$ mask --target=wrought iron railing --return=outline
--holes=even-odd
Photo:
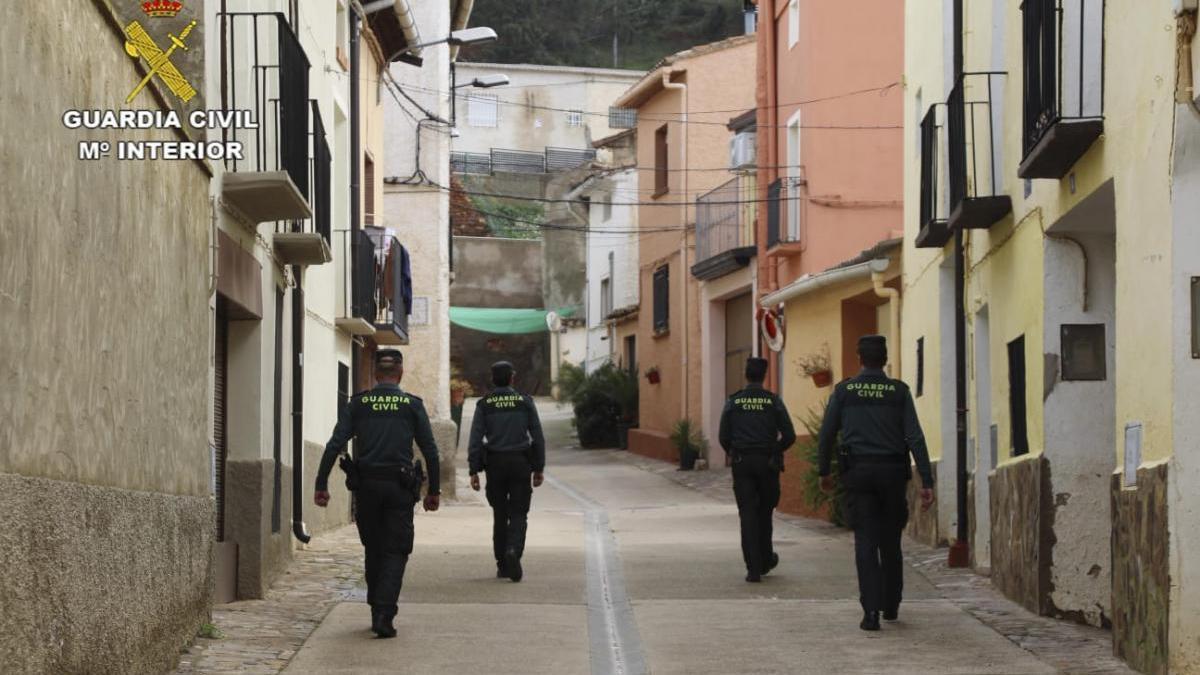
[[[767,248],[769,249],[783,243],[800,243],[803,237],[807,206],[807,183],[801,167],[801,175],[779,178],[768,186],[767,202],[768,214]]]
[[[223,129],[223,142],[241,142],[244,159],[228,158],[225,162],[226,169],[232,171],[286,171],[298,190],[308,199],[310,186],[309,174],[310,164],[308,137],[310,133],[309,61],[297,37],[283,14],[270,12],[218,12],[221,35],[221,108],[228,110],[250,110],[257,124],[252,128]]]
[[[920,223],[922,227],[948,220],[949,210],[946,189],[946,168],[944,163],[946,148],[944,141],[945,125],[938,115],[946,110],[943,104],[932,105],[922,120],[920,130],[921,177],[920,188]]]
[[[1023,149],[1027,154],[1057,122],[1068,119],[1098,119],[1103,117],[1104,77],[1104,0],[1025,0],[1022,6],[1024,30],[1024,56]]]
[[[337,254],[343,262],[343,278],[340,285],[342,292],[338,309],[339,316],[366,320],[377,330],[390,330],[402,338],[407,338],[412,287],[406,287],[404,262],[405,252],[397,238],[381,228],[368,227],[361,229],[340,231]]]
[[[583,165],[595,159],[597,153],[592,149],[576,149],[549,147],[540,152],[506,149],[491,149],[488,153],[450,152],[450,166],[453,173],[490,175],[498,172],[515,173],[532,173],[539,174],[572,169]]]
[[[965,199],[999,196],[1005,194],[1000,163],[1001,132],[1003,128],[1002,106],[993,102],[1002,94],[1006,72],[968,72],[961,75],[947,102],[947,118],[949,149],[950,211],[954,210]]]
[[[703,261],[734,249],[755,246],[754,226],[757,210],[757,194],[756,179],[752,173],[738,176],[696,199],[696,261]]]

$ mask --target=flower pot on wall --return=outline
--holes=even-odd
[[[832,382],[833,377],[831,371],[825,370],[823,371],[818,371],[811,374],[811,377],[815,386],[819,388],[823,388],[829,386]]]
[[[649,383],[655,385],[660,383],[661,379],[660,374],[658,370],[654,369],[646,372],[646,377]]]

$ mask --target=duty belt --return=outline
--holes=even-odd
[[[358,469],[360,477],[379,479],[394,479],[402,476],[407,477],[411,477],[414,473],[414,469],[410,466],[405,465],[376,467],[364,467],[359,465]]]
[[[736,454],[755,455],[767,455],[772,454],[777,451],[774,446],[762,445],[756,445],[752,446],[734,446],[733,452]]]
[[[909,462],[906,454],[897,454],[893,453],[887,454],[857,454],[851,453],[851,460],[856,463],[889,464],[907,465]]]

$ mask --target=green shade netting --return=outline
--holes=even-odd
[[[542,309],[466,307],[451,307],[449,312],[451,324],[478,331],[496,334],[524,334],[548,331],[546,316],[550,310]],[[562,317],[572,317],[575,313],[575,308],[568,308],[553,309]]]

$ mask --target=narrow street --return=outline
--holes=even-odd
[[[1109,655],[1106,633],[1029,615],[991,591],[961,577],[930,583],[938,576],[909,568],[901,620],[872,635],[859,630],[851,536],[821,523],[780,517],[775,532],[782,564],[760,586],[743,582],[735,510],[718,477],[725,472],[698,472],[687,477],[694,486],[681,485],[682,474],[620,452],[573,450],[568,413],[548,407],[545,422],[551,449],[547,483],[535,493],[523,583],[494,578],[490,548],[490,514],[480,495],[469,491],[460,475],[462,500],[417,518],[417,543],[406,578],[396,640],[372,639],[356,541],[351,528],[325,535],[315,550],[302,553],[283,583],[293,589],[261,600],[218,607],[213,618],[224,639],[204,640],[185,656],[180,672],[379,673],[388,672],[437,673],[979,673],[1130,672]],[[286,595],[304,609],[289,619]],[[287,648],[289,633],[304,643]],[[931,561],[945,554],[925,549]]]

